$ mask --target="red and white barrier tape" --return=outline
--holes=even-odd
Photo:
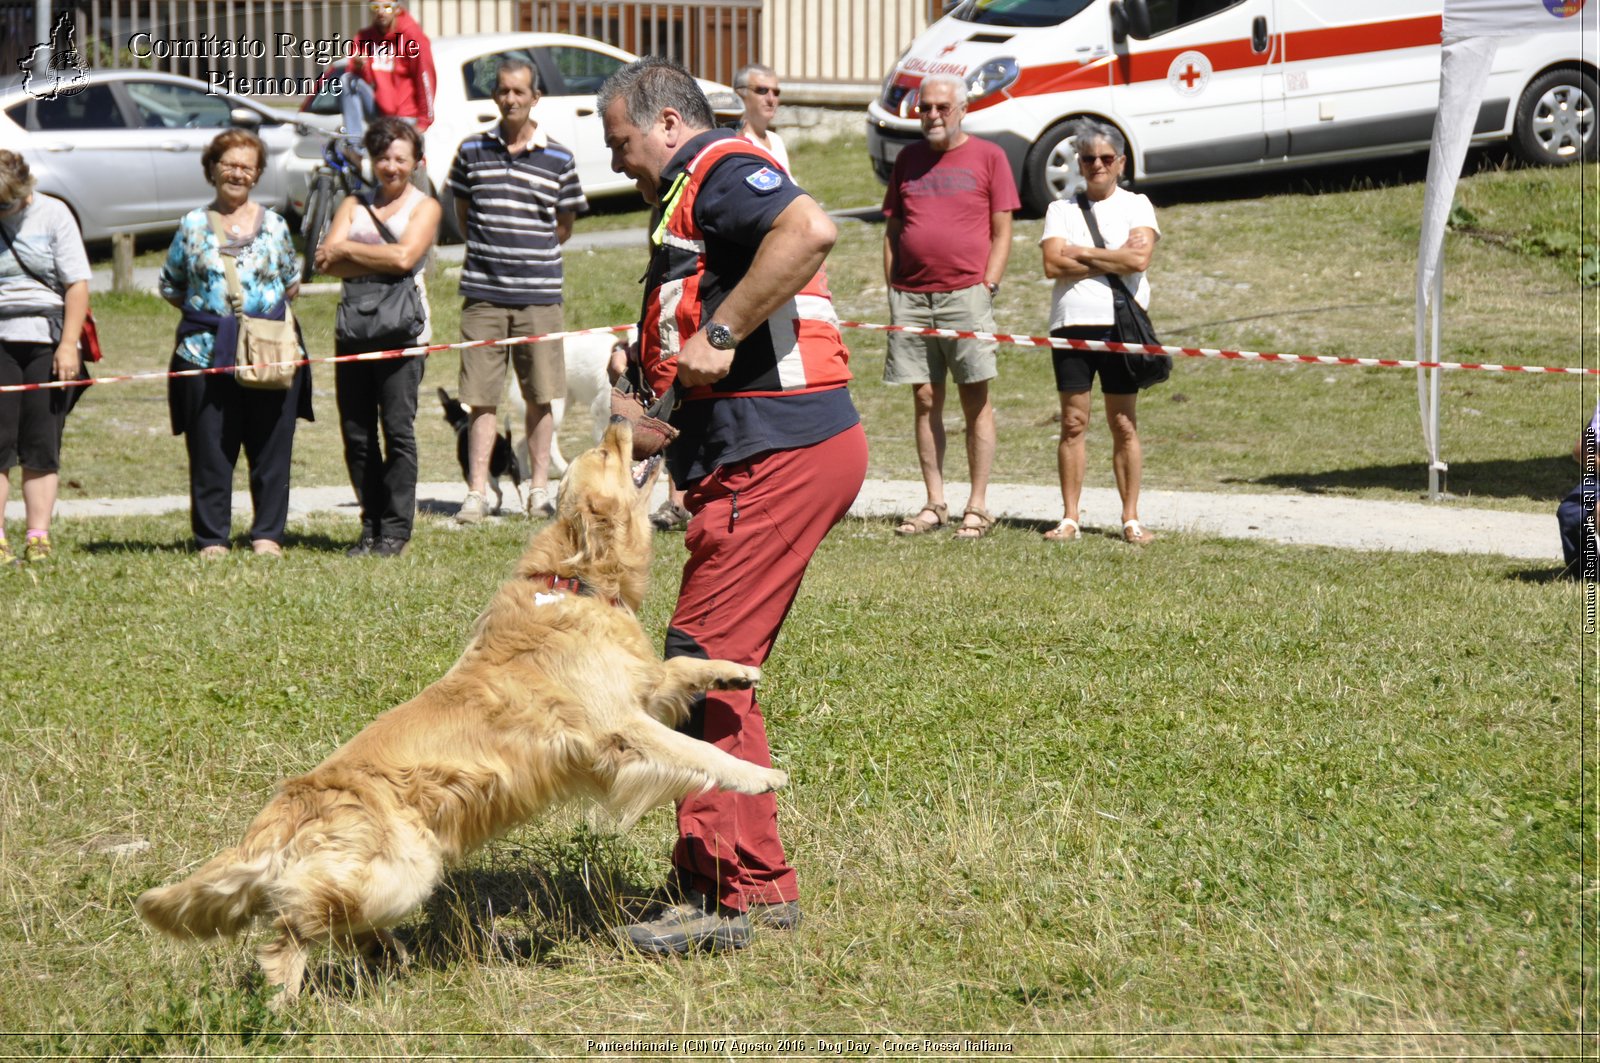
[[[923,328],[843,321],[840,327],[872,331],[901,332],[935,337],[981,339],[1022,346],[1065,348],[1122,353],[1144,353],[1235,360],[1375,367],[1424,368],[1541,374],[1600,375],[1600,368],[1578,368],[1472,363],[1439,362],[1403,359],[1358,358],[1147,345],[944,329]]]
[[[383,360],[423,356],[442,351],[495,346],[506,346],[565,339],[569,337],[629,332],[635,327],[630,324],[557,332],[547,334],[445,344],[425,345],[345,355],[303,359],[290,363],[272,364],[317,364]],[[161,380],[230,373],[236,370],[237,366],[217,366],[175,371],[159,371],[99,377],[92,379],[0,386],[0,394],[146,380]]]
[[[1231,360],[1350,366],[1463,370],[1534,374],[1600,375],[1600,368],[1533,366],[1482,363],[1437,362],[1420,360],[1301,355],[1282,353],[1131,344],[962,330],[923,328],[842,320],[841,328],[886,332],[899,332],[932,337],[980,339],[1021,346],[1076,349],[1120,353],[1144,353]],[[628,324],[499,339],[428,345],[301,360],[294,364],[315,364],[381,360],[422,356],[442,351],[562,340],[571,337],[628,332],[635,326]],[[0,394],[133,381],[158,380],[234,372],[234,366],[172,371],[154,371],[81,380],[0,386]]]

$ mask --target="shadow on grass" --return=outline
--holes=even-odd
[[[1534,569],[1524,569],[1509,571],[1505,577],[1509,580],[1524,583],[1542,585],[1570,582],[1575,578],[1565,565]]]
[[[170,554],[184,556],[196,556],[197,550],[192,537],[184,536],[164,541],[148,539],[99,539],[83,542],[77,549],[90,554]],[[319,532],[287,532],[282,545],[286,551],[298,550],[329,553],[341,553],[348,549],[353,539],[334,536]],[[250,542],[247,536],[235,536],[230,542],[230,548],[234,553],[250,554]]]
[[[612,942],[612,928],[635,920],[664,895],[620,873],[602,861],[558,859],[553,865],[541,865],[537,854],[513,849],[497,855],[497,862],[514,866],[453,869],[422,907],[420,920],[394,930],[394,936],[407,949],[412,970],[446,971],[463,963],[562,966],[559,949],[573,942]],[[322,995],[344,998],[360,994],[370,980],[404,977],[405,969],[390,955],[358,957],[338,948],[320,949],[307,973],[306,990]]]
[[[1555,505],[1569,491],[1576,476],[1576,466],[1568,455],[1535,458],[1450,462],[1445,489],[1459,498],[1471,497],[1549,499],[1553,519]],[[1279,473],[1247,478],[1224,478],[1224,483],[1245,483],[1290,489],[1315,494],[1381,487],[1423,496],[1427,488],[1427,468],[1421,459],[1415,462],[1303,473]]]

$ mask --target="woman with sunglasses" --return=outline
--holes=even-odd
[[[217,192],[211,202],[182,216],[158,284],[163,298],[183,312],[170,369],[183,372],[233,363],[237,331],[224,257],[231,259],[246,316],[283,320],[289,302],[298,294],[300,265],[285,219],[250,198],[268,156],[262,141],[247,130],[231,129],[216,136],[201,154],[200,165]],[[241,445],[247,458],[254,515],[249,535],[254,554],[280,557],[288,512],[292,448],[297,419],[312,420],[310,369],[302,364],[288,389],[272,390],[242,387],[231,372],[171,378],[168,393],[173,432],[184,436],[189,466],[192,529],[202,558],[226,556],[231,535],[232,483]]]
[[[1146,197],[1119,187],[1125,164],[1125,142],[1119,130],[1086,119],[1077,125],[1075,140],[1086,197],[1105,246],[1099,247],[1076,200],[1058,200],[1048,207],[1041,241],[1045,276],[1055,280],[1050,324],[1052,336],[1100,341],[1117,340],[1112,289],[1113,276],[1118,277],[1142,307],[1149,307],[1150,286],[1145,274],[1160,236],[1153,207]],[[1070,541],[1080,537],[1079,504],[1086,466],[1086,433],[1090,419],[1090,392],[1095,375],[1099,375],[1107,422],[1112,435],[1112,467],[1122,504],[1122,538],[1140,546],[1154,539],[1137,515],[1143,461],[1135,411],[1138,388],[1121,354],[1057,348],[1052,353],[1060,402],[1061,434],[1058,449],[1058,468],[1065,510],[1063,519],[1043,536],[1050,541]]]
[[[751,64],[737,71],[734,80],[734,88],[744,103],[744,112],[737,130],[739,136],[761,147],[773,156],[785,173],[790,173],[790,165],[783,139],[769,127],[779,106],[780,90],[776,73],[771,68],[761,64]]]
[[[0,386],[76,379],[80,374],[79,337],[89,307],[88,284],[91,274],[80,232],[68,206],[37,191],[26,160],[12,151],[0,151]],[[73,390],[53,389],[0,395],[0,516],[10,493],[10,468],[20,463],[27,532],[21,558],[32,564],[51,556],[49,533],[58,490],[60,449],[66,415],[72,404]],[[0,565],[18,561],[0,521]]]

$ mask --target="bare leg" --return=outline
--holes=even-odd
[[[551,443],[556,423],[552,413],[551,405],[528,402],[526,409],[525,425],[529,465],[529,479],[530,489],[548,488],[551,453]]]
[[[46,473],[24,468],[22,472],[22,488],[24,496],[27,526],[28,530],[49,530],[58,492],[59,477],[57,472]],[[0,508],[4,505],[5,498],[0,494]]]
[[[486,496],[488,489],[490,459],[498,431],[497,408],[492,406],[478,407],[470,407],[468,433],[469,463],[468,486],[469,491]]]
[[[1138,434],[1135,408],[1137,394],[1127,395],[1104,395],[1107,422],[1111,431],[1113,450],[1112,464],[1122,505],[1122,518],[1124,522],[1138,519],[1138,505],[1142,474],[1142,449]]]
[[[1075,522],[1081,521],[1079,509],[1086,465],[1086,433],[1090,418],[1091,392],[1085,391],[1059,393],[1061,412],[1061,435],[1058,447],[1058,468],[1064,506],[1064,516]]]
[[[996,447],[996,431],[993,406],[990,401],[988,381],[957,385],[967,430],[966,447],[971,485],[967,507],[987,511],[986,494]],[[968,524],[964,518],[963,527]]]
[[[913,384],[915,443],[921,472],[925,485],[927,502],[932,505],[945,504],[943,470],[947,441],[942,418],[947,385],[941,383]]]

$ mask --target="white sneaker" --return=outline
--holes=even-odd
[[[547,488],[531,488],[529,492],[526,507],[527,516],[531,519],[541,519],[554,515],[555,507]]]
[[[477,492],[469,492],[454,518],[458,524],[470,525],[480,523],[489,516],[489,510],[488,503],[483,495]]]

